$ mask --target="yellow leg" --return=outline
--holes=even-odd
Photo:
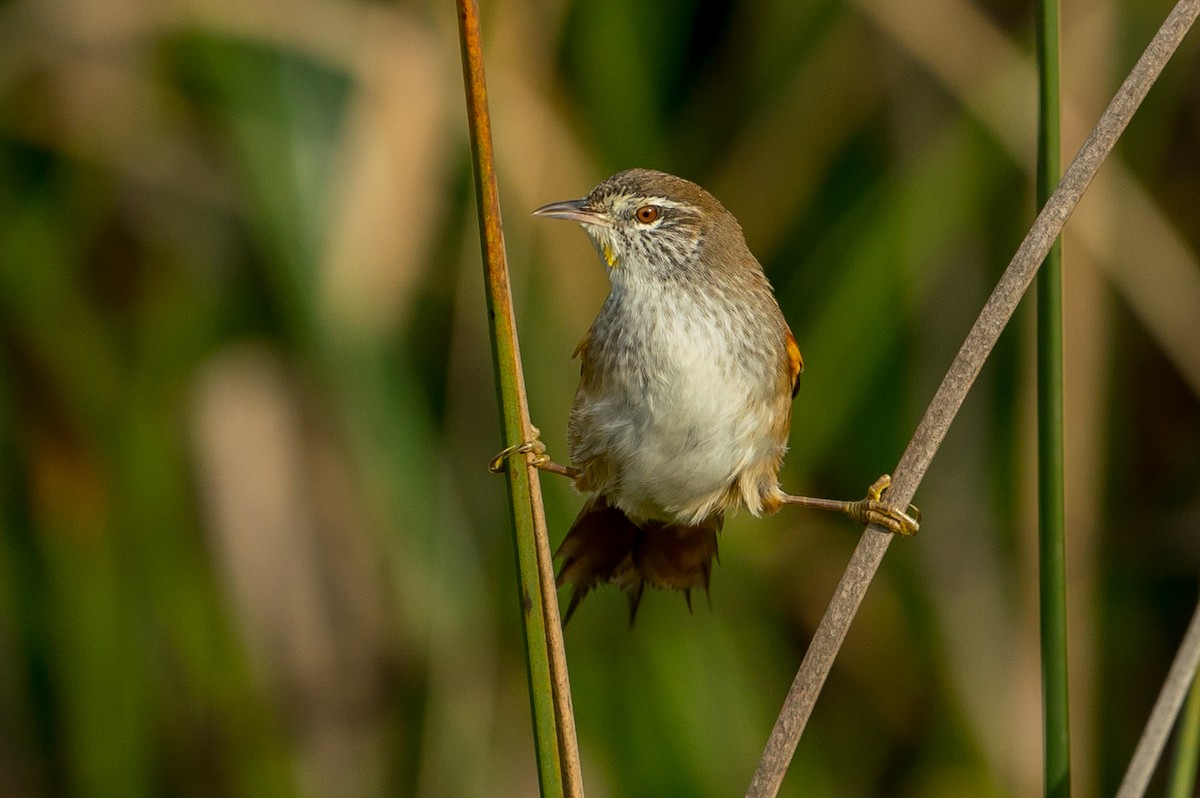
[[[910,504],[907,512],[890,507],[881,500],[891,483],[890,475],[884,474],[867,490],[867,498],[853,502],[785,495],[783,499],[784,503],[843,513],[863,525],[878,524],[893,533],[908,537],[918,533],[921,515],[919,509]]]

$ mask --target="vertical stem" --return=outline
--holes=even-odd
[[[1064,798],[1070,795],[1069,723],[1064,502],[1063,412],[1062,247],[1060,238],[1052,247],[1037,277],[1038,509],[1039,546],[1039,584],[1044,721],[1044,794]],[[1039,104],[1037,186],[1038,208],[1046,204],[1060,177],[1059,0],[1037,0],[1037,54],[1039,78]]]
[[[1176,748],[1172,763],[1168,786],[1166,793],[1167,798],[1193,798],[1197,776],[1197,772],[1200,767],[1200,666],[1192,676],[1192,682],[1177,734]]]
[[[525,455],[504,458],[510,496],[532,715],[540,787],[542,796],[583,796],[582,784],[555,583],[538,475]],[[488,311],[505,446],[514,446],[537,437],[530,421],[504,245],[485,80],[478,4],[476,0],[458,0],[458,13],[475,182]]]

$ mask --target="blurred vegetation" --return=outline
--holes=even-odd
[[[532,795],[536,786],[504,486],[484,466],[500,445],[483,305],[453,7],[449,2],[148,3],[11,0],[0,11],[0,795]],[[680,173],[710,188],[739,218],[774,284],[807,360],[784,482],[792,491],[853,498],[896,459],[957,346],[1033,215],[1032,3],[923,0],[548,3],[484,3],[485,40],[506,231],[534,421],[560,458],[577,366],[568,358],[606,292],[604,275],[580,231],[529,219],[531,207],[581,195],[610,172],[637,164]],[[1065,244],[1066,440],[1073,770],[1078,795],[1110,793],[1118,782],[1196,598],[1200,556],[1200,48],[1193,35],[1169,67],[1070,225]],[[1026,308],[1001,343],[917,497],[927,519],[918,539],[894,546],[850,634],[784,786],[789,795],[1028,795],[1040,791],[1040,703],[1037,656],[1031,314]],[[727,525],[711,603],[690,616],[676,596],[649,595],[633,632],[615,590],[591,596],[566,633],[588,795],[731,795],[744,791],[792,674],[858,536],[845,521],[792,511],[770,519],[735,518]],[[1064,2],[1064,141],[1069,156],[1171,6],[1168,1]],[[564,532],[581,500],[561,481],[544,480],[553,538]]]

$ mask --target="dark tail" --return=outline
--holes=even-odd
[[[584,506],[555,555],[564,562],[556,580],[559,586],[569,583],[574,587],[563,621],[564,625],[569,621],[582,599],[594,587],[609,582],[617,583],[625,592],[630,602],[629,622],[632,627],[645,585],[683,592],[690,612],[692,588],[702,587],[707,595],[713,560],[718,558],[717,535],[723,525],[723,514],[717,514],[696,525],[684,525],[653,521],[636,524],[618,509],[609,505],[604,497],[598,495],[591,498]]]

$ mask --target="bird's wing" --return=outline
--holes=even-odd
[[[785,327],[786,335],[786,348],[788,360],[788,371],[791,383],[791,393],[794,398],[798,392],[800,383],[799,378],[804,368],[802,356],[795,338],[790,329]]]
[[[591,334],[591,329],[589,328],[580,341],[572,353],[571,358],[582,357],[584,356],[590,342]]]

